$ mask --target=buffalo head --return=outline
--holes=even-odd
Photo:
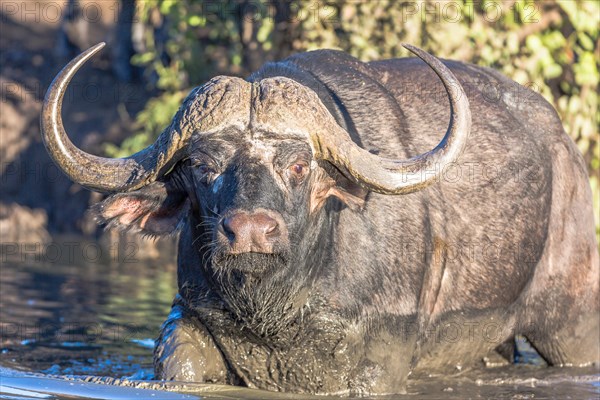
[[[53,159],[72,180],[90,189],[112,194],[96,208],[99,216],[110,226],[137,231],[150,235],[165,235],[184,229],[186,237],[180,239],[180,256],[199,260],[196,271],[232,312],[261,333],[284,325],[301,307],[311,282],[320,272],[313,268],[323,246],[327,246],[327,230],[340,206],[360,211],[368,191],[386,194],[405,194],[424,188],[436,178],[430,171],[441,171],[444,166],[455,161],[463,149],[470,131],[471,119],[467,97],[453,74],[436,58],[414,47],[405,46],[430,65],[443,82],[450,100],[451,118],[446,135],[435,149],[404,161],[382,158],[359,147],[336,122],[313,90],[287,78],[269,78],[253,83],[234,77],[218,77],[191,91],[171,123],[152,145],[127,158],[113,159],[94,156],[75,147],[66,136],[61,119],[62,98],[72,77],[85,62],[102,48],[102,43],[91,48],[67,65],[50,86],[44,104],[42,126],[44,142]],[[265,324],[268,315],[278,316],[278,322]]]

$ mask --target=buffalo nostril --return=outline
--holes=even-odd
[[[223,230],[226,234],[231,239],[235,238],[235,223],[234,218],[229,217],[224,219],[223,218],[222,224]]]
[[[268,219],[271,221],[266,221],[263,226],[263,231],[265,235],[269,235],[272,236],[279,232],[278,231],[279,227],[277,221],[271,218]]]

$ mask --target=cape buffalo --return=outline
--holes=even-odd
[[[510,358],[515,334],[525,335],[549,365],[587,365],[599,361],[599,263],[590,190],[582,157],[564,130],[555,110],[540,96],[492,70],[460,62],[442,61],[410,45],[404,46],[419,57],[364,63],[340,51],[324,50],[298,54],[280,62],[269,63],[246,79],[220,76],[192,90],[170,124],[152,145],[124,159],[101,158],[84,152],[70,143],[61,121],[61,100],[74,73],[104,45],[99,44],[82,53],[62,70],[48,89],[42,116],[43,139],[52,158],[72,180],[92,190],[111,194],[95,210],[107,226],[157,236],[179,232],[178,267],[178,294],[155,346],[155,374],[160,379],[231,384],[278,391],[337,394],[399,393],[410,374],[454,371],[477,365],[490,352],[497,351]]]

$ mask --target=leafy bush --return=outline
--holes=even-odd
[[[248,1],[146,0],[141,2],[137,12],[146,24],[146,51],[135,57],[135,62],[146,67],[147,76],[154,76],[154,86],[164,92],[160,97],[149,102],[145,111],[138,116],[140,133],[123,144],[122,151],[128,153],[150,143],[175,112],[184,92],[217,74],[245,75],[266,61],[282,58],[292,53],[320,48],[336,48],[346,51],[364,61],[406,56],[408,52],[401,46],[402,42],[412,43],[439,57],[466,61],[495,68],[523,85],[532,87],[553,104],[562,118],[565,128],[583,153],[587,163],[595,199],[596,215],[600,212],[599,170],[600,166],[598,95],[599,74],[598,57],[598,27],[600,23],[600,1],[553,0],[542,2],[519,0],[455,0],[451,1],[343,0],[322,2],[273,0]]]

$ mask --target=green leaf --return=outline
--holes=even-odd
[[[559,77],[562,73],[562,67],[559,65],[554,63],[548,65],[544,67],[543,72],[544,75],[546,79],[551,79]]]
[[[577,37],[578,40],[582,48],[589,51],[593,52],[594,50],[594,41],[584,32],[578,32]]]
[[[188,18],[188,24],[191,26],[195,27],[200,26],[204,26],[206,21],[205,18],[202,17],[197,15],[193,15]]]
[[[533,52],[540,51],[543,47],[543,46],[542,42],[538,36],[532,35],[533,36],[528,36],[526,39],[526,46]]]
[[[599,74],[597,66],[595,59],[594,54],[590,52],[585,52],[587,53],[582,54],[578,63],[574,65],[575,79],[577,84],[582,86],[586,85],[597,86],[599,82]]]
[[[160,5],[160,12],[163,14],[169,14],[173,8],[176,4],[176,1],[174,0],[161,0]]]

